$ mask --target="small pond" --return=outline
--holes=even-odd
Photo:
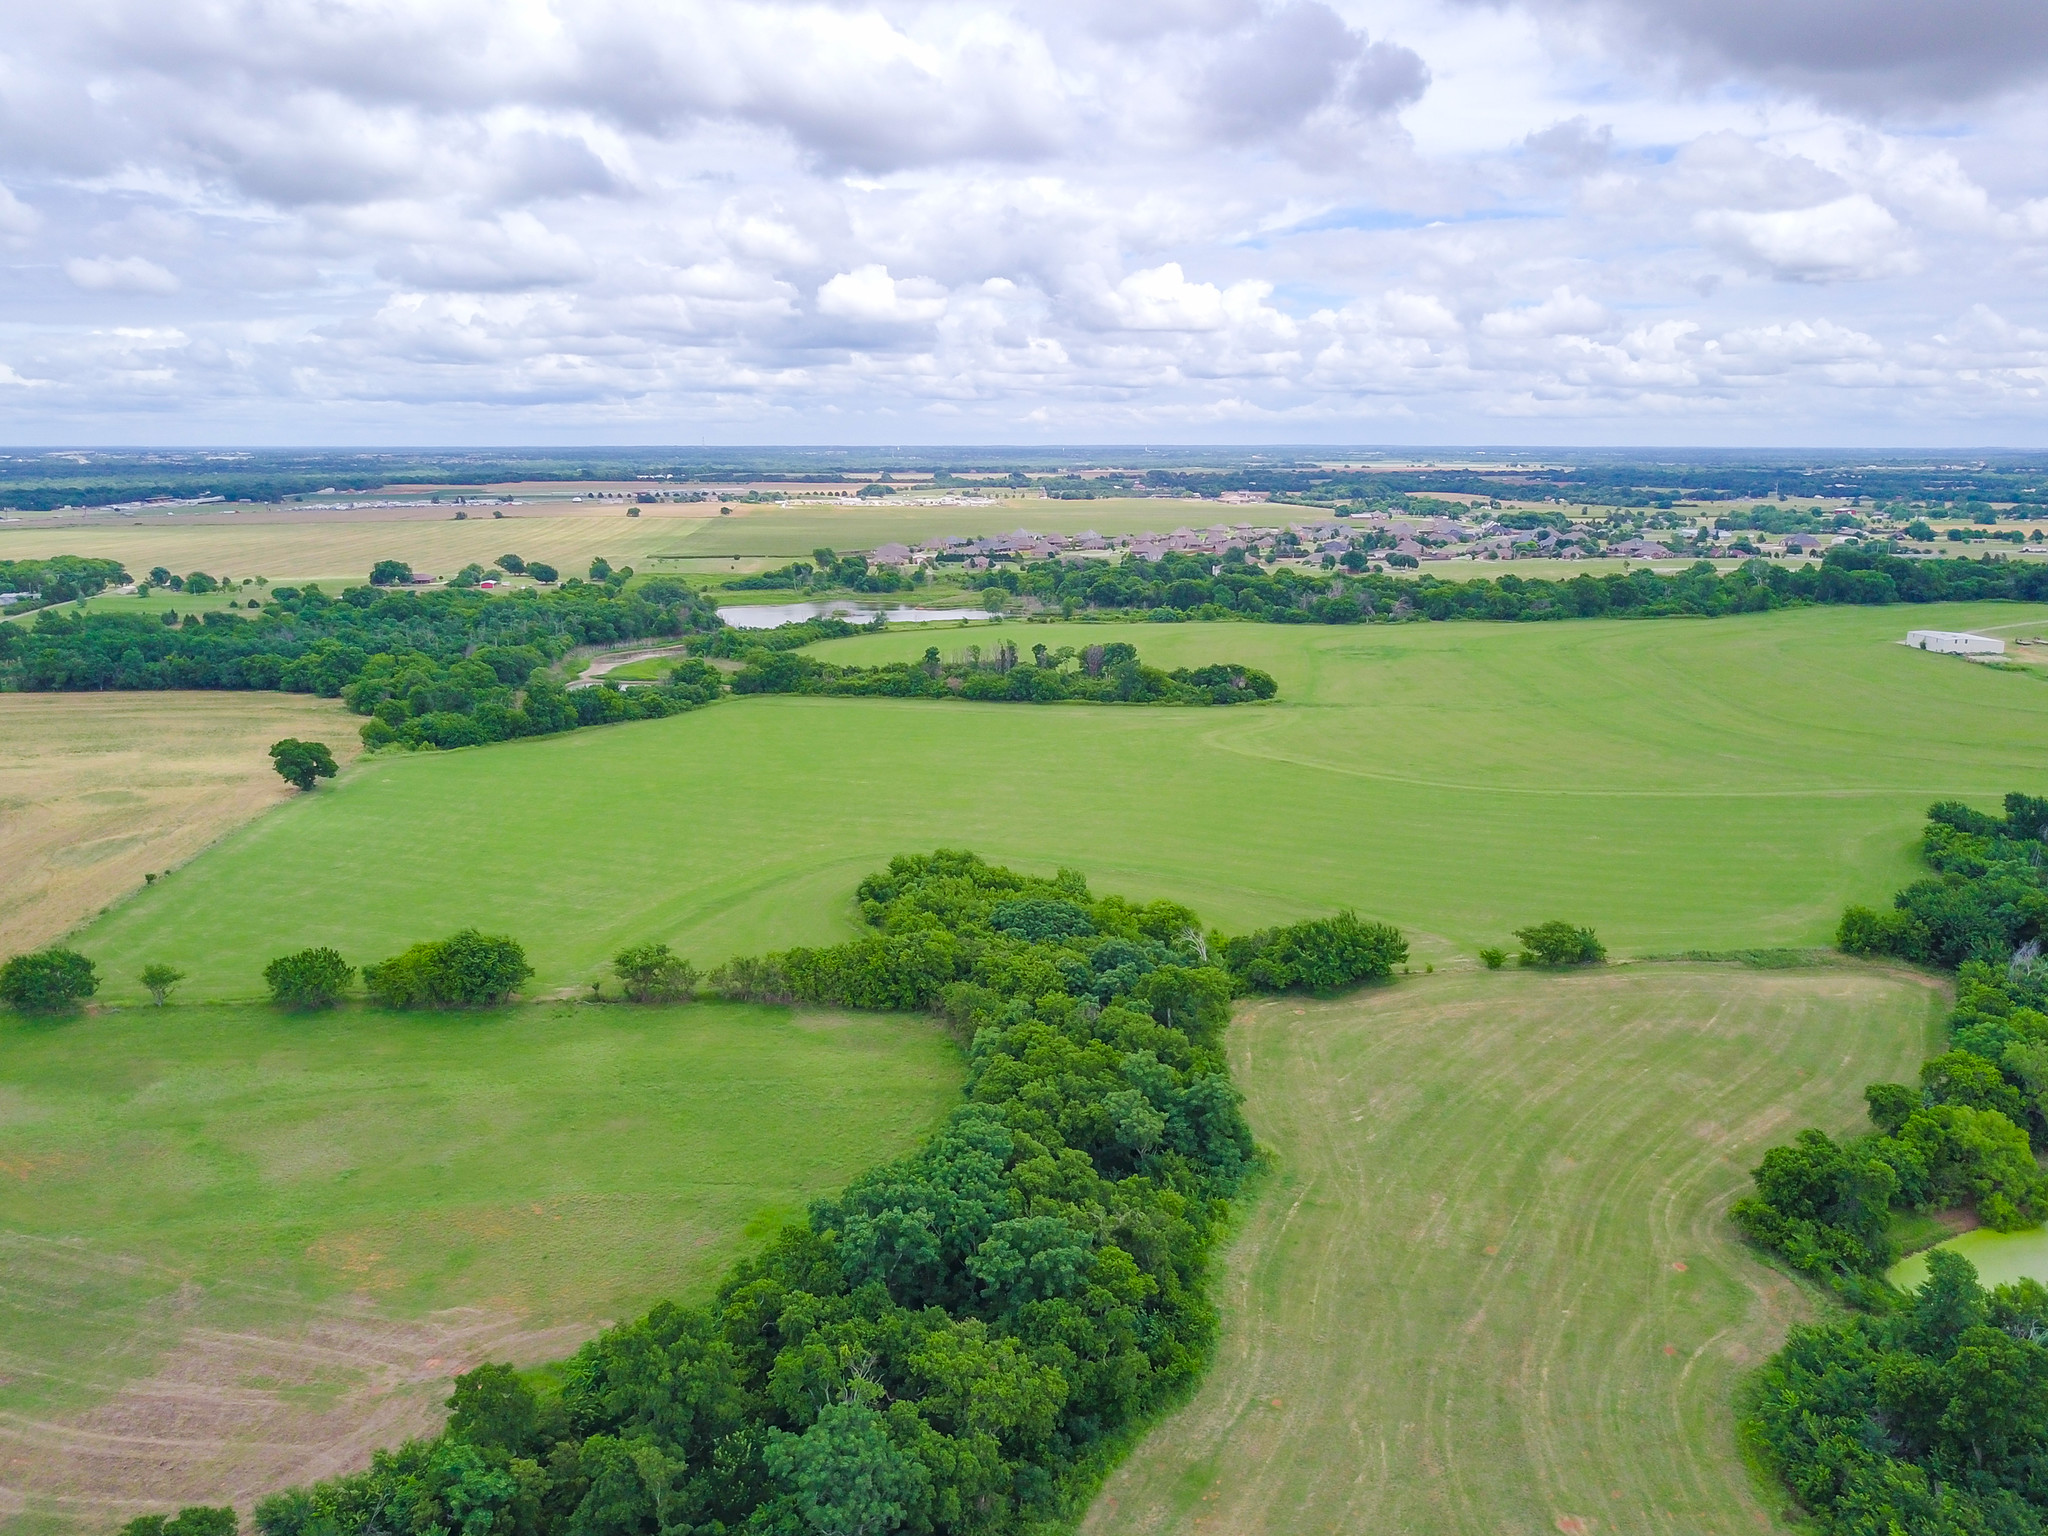
[[[1983,1228],[1964,1233],[1937,1246],[1967,1258],[1978,1270],[1981,1284],[1988,1288],[2029,1276],[2048,1285],[2048,1226],[2009,1233],[1999,1233]],[[1928,1250],[1904,1258],[1885,1275],[1890,1283],[1910,1293],[1925,1283],[1928,1273]]]
[[[719,617],[730,627],[749,629],[767,629],[820,617],[836,617],[852,622],[866,622],[879,612],[891,622],[924,622],[992,619],[994,615],[982,610],[958,608],[931,609],[837,601],[825,603],[807,602],[719,607]]]

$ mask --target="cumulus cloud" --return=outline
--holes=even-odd
[[[1780,279],[1807,282],[1862,280],[1898,275],[1913,270],[1916,259],[1895,216],[1865,193],[1856,193],[1811,207],[1763,212],[1721,208],[1700,213],[1694,222],[1702,234],[1735,258]]]
[[[1875,81],[1899,100],[1955,103],[1938,61],[1969,57],[1995,0],[1960,0],[1958,33],[1898,48],[1869,17],[1825,35],[1843,0],[1728,0],[1509,0],[1572,34],[1438,0],[1367,13],[1353,0],[1049,0],[1027,8],[954,0],[404,0],[338,6],[318,0],[80,0],[12,15],[0,58],[0,237],[14,278],[0,364],[21,438],[164,436],[384,437],[663,436],[679,421],[752,439],[947,436],[1422,438],[1647,432],[1796,433],[1800,441],[1934,422],[1963,437],[2039,435],[2048,197],[2034,108],[1999,98],[1950,109],[1939,137],[1904,130],[1850,100]],[[2024,78],[2033,34],[2019,17],[2000,79]]]

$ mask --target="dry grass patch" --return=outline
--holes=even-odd
[[[1843,1131],[1860,1118],[1862,1084],[1907,1076],[1922,1057],[1940,1001],[1931,982],[1861,967],[1770,973],[1688,964],[1575,975],[1443,974],[1332,1002],[1268,1001],[1246,1010],[1233,1027],[1231,1053],[1254,1129],[1276,1158],[1219,1276],[1225,1330],[1214,1370],[1189,1407],[1159,1428],[1108,1483],[1083,1530],[1104,1535],[1205,1530],[1239,1533],[1666,1533],[1689,1536],[1789,1528],[1775,1502],[1757,1489],[1735,1450],[1731,1401],[1737,1383],[1809,1309],[1808,1293],[1747,1253],[1724,1218],[1762,1149],[1806,1123]]]
[[[0,694],[0,956],[49,943],[143,883],[145,874],[173,868],[234,827],[295,794],[272,770],[267,746],[286,735],[325,740],[344,764],[360,749],[356,723],[336,702],[274,693],[169,692],[165,693]]]

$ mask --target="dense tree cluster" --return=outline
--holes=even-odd
[[[1604,963],[1607,951],[1592,929],[1572,924],[1564,920],[1551,920],[1513,931],[1519,944],[1518,961],[1524,966],[1544,968],[1596,965]]]
[[[110,611],[71,615],[47,609],[32,626],[0,627],[0,684],[31,690],[156,689],[180,688],[277,689],[336,697],[379,655],[426,657],[449,666],[480,650],[528,650],[551,662],[575,645],[612,643],[716,628],[716,611],[679,582],[655,580],[631,590],[612,584],[575,583],[547,592],[528,590],[504,597],[472,589],[418,592],[355,586],[332,598],[317,587],[273,589],[270,603],[253,616],[213,611],[170,627],[151,615]]]
[[[1745,1427],[1801,1503],[1841,1536],[2038,1536],[2048,1520],[2048,1289],[2029,1279],[1985,1292],[1968,1260],[1938,1249],[1930,1257],[1930,1278],[1908,1305],[1889,1315],[1847,1315],[1820,1325],[1796,1328],[1755,1385]]]
[[[710,979],[729,994],[943,1010],[972,1036],[966,1101],[918,1153],[869,1172],[736,1268],[704,1307],[666,1305],[592,1339],[540,1393],[508,1367],[488,1366],[460,1379],[444,1435],[378,1454],[367,1471],[264,1500],[255,1515],[266,1536],[412,1536],[461,1528],[469,1536],[794,1536],[814,1532],[1014,1533],[1068,1516],[1138,1422],[1191,1380],[1214,1337],[1214,1318],[1200,1283],[1252,1147],[1220,1045],[1233,979],[1207,960],[1197,916],[1179,904],[1096,897],[1072,870],[1044,880],[943,852],[897,859],[858,888],[867,933],[848,944],[728,964]]]
[[[987,648],[975,644],[951,659],[942,659],[936,646],[927,649],[922,660],[865,667],[836,665],[791,651],[756,651],[730,682],[734,692],[942,698],[1045,703],[1065,701],[1222,705],[1271,699],[1278,689],[1271,675],[1257,669],[1228,663],[1168,671],[1142,665],[1133,646],[1125,643],[1051,649],[1041,644],[1021,659],[1015,643],[1006,641]]]
[[[1917,1085],[1873,1084],[1865,1091],[1873,1132],[1838,1143],[1819,1130],[1806,1130],[1792,1144],[1770,1150],[1755,1173],[1756,1191],[1735,1205],[1732,1217],[1747,1235],[1857,1302],[1882,1307],[1888,1294],[1876,1277],[1898,1257],[1890,1226],[1894,1206],[1923,1211],[1972,1206],[1984,1224],[2002,1230],[2031,1225],[2048,1215],[2048,1182],[2033,1154],[2048,1138],[2048,973],[2034,964],[2048,904],[2042,835],[2048,824],[2048,801],[2013,793],[2001,819],[1949,801],[1931,806],[1922,849],[1938,874],[1900,891],[1891,913],[1851,907],[1841,920],[1840,946],[1853,953],[1885,953],[1958,969],[1957,1004],[1949,1020],[1950,1050],[1924,1064]]]
[[[1116,563],[1047,560],[990,574],[995,584],[1060,608],[1143,611],[1151,620],[1247,618],[1266,622],[1344,624],[1422,619],[1525,622],[1591,617],[1717,616],[1812,604],[1874,604],[1995,599],[2048,601],[2048,565],[1992,559],[1907,559],[1878,548],[1838,545],[1818,565],[1790,567],[1755,560],[1724,574],[1705,560],[1670,576],[1649,570],[1549,579],[1514,575],[1455,580],[1374,573],[1312,575],[1291,567],[1261,568],[1234,550],[1223,558],[1170,552],[1151,562],[1133,554]]]
[[[871,567],[866,557],[858,553],[840,554],[829,548],[814,549],[811,562],[796,561],[774,570],[726,579],[722,584],[727,590],[787,590],[792,591],[848,589],[871,594],[885,594],[912,590],[926,579],[922,568],[909,572],[887,566]]]
[[[717,669],[695,658],[679,664],[656,686],[623,690],[611,684],[572,690],[548,673],[545,654],[533,645],[487,647],[448,663],[418,651],[372,655],[355,679],[341,693],[350,709],[372,717],[360,733],[367,746],[456,748],[633,719],[662,718],[712,703],[724,692]]]
[[[113,585],[125,584],[130,577],[119,561],[77,556],[60,555],[42,559],[0,560],[0,591],[34,593],[36,602],[58,603],[91,596]]]

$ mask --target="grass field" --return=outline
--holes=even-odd
[[[1248,1536],[1375,1532],[1526,1536],[1612,1532],[1707,1536],[1790,1528],[1736,1456],[1730,1399],[1737,1383],[1808,1309],[1805,1293],[1743,1250],[1724,1217],[1762,1148],[1809,1122],[1844,1131],[1859,1121],[1864,1082],[1908,1078],[1928,1046],[1939,997],[1931,983],[1857,967],[1770,973],[1661,964],[1567,977],[1477,972],[1416,978],[1333,1002],[1270,1000],[1239,1010],[1230,1047],[1251,1120],[1275,1161],[1228,1254],[1217,1293],[1226,1319],[1218,1363],[1192,1403],[1153,1433],[1106,1486],[1083,1529],[1092,1536],[1219,1531]]]
[[[1901,611],[1830,608],[1711,621],[1424,625],[1347,629],[1250,625],[986,626],[933,638],[907,631],[829,644],[834,659],[877,660],[1009,633],[1022,643],[1130,639],[1165,665],[1230,657],[1271,669],[1283,687],[1278,706],[1220,710],[1132,709],[779,697],[730,700],[686,716],[468,751],[374,759],[253,826],[91,926],[80,943],[119,979],[160,958],[191,972],[193,996],[250,996],[269,957],[308,943],[332,943],[357,963],[473,922],[523,939],[546,987],[583,986],[622,942],[667,938],[699,960],[848,933],[857,878],[906,847],[965,846],[1040,869],[1070,862],[1108,889],[1189,899],[1210,921],[1234,928],[1348,904],[1409,929],[1422,959],[1470,951],[1529,921],[1560,915],[1595,925],[1618,954],[1826,942],[1845,902],[1881,900],[1911,876],[1924,806],[1950,795],[1985,803],[2037,778],[2048,739],[2048,689],[2037,679],[1904,649]],[[1909,622],[1953,628],[2014,618],[2024,609],[1915,609]]]
[[[958,1094],[959,1054],[923,1019],[818,1015],[717,1004],[670,1010],[561,1004],[453,1019],[348,1011],[308,1018],[212,1007],[123,1010],[52,1025],[0,1019],[0,1526],[12,1532],[108,1528],[145,1507],[232,1500],[359,1463],[370,1449],[436,1425],[450,1376],[484,1358],[557,1359],[602,1320],[627,1316],[659,1297],[699,1295],[739,1249],[870,1163],[913,1146]]]
[[[0,956],[48,942],[144,883],[144,875],[179,866],[221,835],[295,794],[275,773],[266,753],[271,743],[287,735],[326,740],[345,764],[360,748],[354,720],[336,702],[272,693],[179,693],[143,694],[0,694],[0,920]]]

